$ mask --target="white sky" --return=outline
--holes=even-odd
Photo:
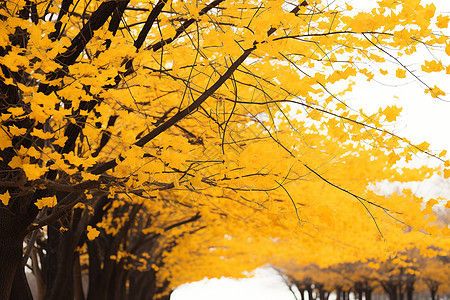
[[[171,296],[171,300],[229,300],[239,300],[243,299],[248,300],[296,300],[278,274],[274,270],[265,268],[255,269],[255,277],[237,280],[227,278],[206,280],[207,279],[197,282],[183,285],[176,289]]]

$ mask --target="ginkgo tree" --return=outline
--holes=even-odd
[[[418,229],[434,237],[449,235],[449,229],[431,226],[433,201],[424,211],[418,198],[402,196],[384,197],[369,191],[368,186],[384,179],[395,181],[418,181],[438,171],[450,176],[445,151],[433,153],[426,142],[416,145],[384,127],[397,119],[401,109],[391,105],[372,115],[351,109],[343,99],[361,74],[371,81],[376,76],[394,76],[399,81],[406,77],[416,79],[432,98],[444,97],[445,92],[421,75],[428,72],[448,73],[448,66],[436,59],[424,60],[417,71],[408,65],[408,57],[425,48],[440,54],[450,54],[450,44],[445,34],[450,17],[438,14],[433,4],[422,5],[419,1],[379,1],[371,8],[357,9],[345,0],[330,4],[320,1],[161,1],[144,3],[137,1],[0,1],[1,178],[0,187],[0,299],[29,297],[24,269],[30,256],[33,270],[41,280],[40,297],[48,299],[85,298],[80,277],[88,271],[93,290],[87,294],[88,299],[106,299],[113,286],[121,288],[114,296],[122,299],[153,298],[159,288],[195,278],[176,279],[171,272],[190,250],[206,255],[209,251],[188,243],[192,237],[226,244],[225,233],[234,242],[226,248],[246,253],[257,250],[254,266],[260,261],[275,259],[277,242],[285,246],[284,257],[302,254],[306,264],[316,260],[323,265],[362,258],[364,251],[343,251],[332,257],[334,241],[366,248],[396,250],[396,239],[405,227],[415,229],[404,241],[412,244],[423,238]],[[397,162],[411,160],[412,155],[424,155],[442,161],[443,169],[394,167]],[[129,270],[152,272],[154,290],[137,294],[129,287],[147,284]],[[265,247],[244,250],[249,239]],[[312,239],[331,247],[312,248]]]
[[[395,257],[390,257],[385,260],[376,260],[370,259],[353,263],[346,262],[321,268],[314,264],[306,265],[298,265],[292,261],[285,261],[284,264],[278,265],[279,270],[286,278],[289,284],[296,287],[300,293],[302,300],[307,293],[309,299],[327,299],[331,292],[335,293],[337,299],[349,299],[349,293],[353,293],[355,299],[372,299],[372,294],[379,294],[383,293],[390,299],[413,299],[420,296],[415,293],[423,293],[428,289],[432,299],[436,299],[437,294],[443,296],[449,292],[448,281],[449,266],[448,257],[448,251],[431,246],[423,251],[413,248],[400,252]]]

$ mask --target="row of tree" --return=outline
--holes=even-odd
[[[278,270],[292,292],[294,285],[300,293],[302,299],[314,299],[327,300],[331,293],[335,292],[337,299],[349,299],[349,293],[353,293],[354,299],[361,299],[371,300],[373,294],[384,294],[391,300],[416,299],[416,294],[426,292],[431,299],[439,299],[439,295],[447,295],[450,291],[448,276],[450,272],[450,261],[448,256],[435,255],[430,257],[416,249],[410,249],[398,254],[395,259],[389,259],[385,261],[371,261],[351,263],[343,263],[325,268],[320,268],[316,265],[298,266],[291,264],[286,264]],[[444,253],[437,249],[432,247],[433,251]]]
[[[32,272],[38,299],[164,299],[178,285],[207,277],[244,276],[242,272],[262,265],[293,261],[300,266],[315,264],[323,267],[369,259],[387,260],[394,253],[413,245],[421,252],[433,246],[448,250],[449,227],[434,224],[436,207],[448,205],[437,199],[426,202],[407,191],[387,197],[367,188],[384,180],[405,182],[422,180],[434,174],[450,177],[445,151],[430,151],[428,143],[416,144],[388,130],[402,110],[390,105],[371,115],[348,106],[342,97],[354,86],[353,77],[400,83],[411,78],[422,84],[425,92],[438,99],[445,92],[421,79],[424,73],[439,72],[444,77],[448,66],[432,56],[414,67],[402,60],[424,47],[436,55],[450,54],[447,36],[448,16],[437,14],[435,5],[423,5],[418,1],[378,1],[376,7],[360,10],[341,0],[329,5],[326,1],[172,1],[142,2],[135,0],[89,1],[55,0],[2,0],[0,10],[0,300],[32,298],[26,274]],[[411,160],[413,155],[436,160],[441,167],[406,168],[395,164]]]

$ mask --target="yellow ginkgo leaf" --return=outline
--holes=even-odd
[[[27,130],[26,128],[18,128],[17,126],[13,125],[9,127],[9,131],[12,135],[17,136],[19,136],[24,134],[28,131]]]
[[[389,106],[384,109],[383,114],[384,114],[386,119],[388,122],[392,122],[396,120],[396,119],[400,114],[402,110],[403,109],[395,106]]]
[[[436,24],[438,28],[447,28],[448,26],[449,20],[450,22],[450,17],[448,16],[444,16],[441,15],[437,16],[437,22]]]
[[[50,208],[55,206],[57,203],[56,195],[52,197],[44,197],[40,199],[38,199],[35,203],[35,205],[39,208],[37,209],[41,209],[45,206],[50,207]]]
[[[419,148],[422,151],[427,151],[430,145],[430,144],[426,142],[423,142],[415,147]]]
[[[13,169],[18,168],[22,166],[22,159],[18,156],[14,156],[11,160],[8,165]]]
[[[4,150],[5,148],[13,146],[12,145],[12,141],[7,132],[1,128],[0,129],[0,150]]]
[[[87,236],[89,240],[94,240],[100,233],[97,229],[92,227],[93,226],[88,225],[87,228]]]
[[[47,168],[41,168],[39,165],[35,164],[23,164],[22,167],[26,175],[28,180],[34,180],[38,179],[46,172]]]
[[[10,196],[9,191],[7,191],[3,194],[0,194],[0,200],[3,204],[3,205],[7,206],[9,202]]]
[[[450,169],[444,169],[443,174],[444,172],[444,178],[446,179],[450,178]]]
[[[450,56],[450,43],[446,43],[445,52],[446,54]]]
[[[400,78],[406,78],[406,71],[403,69],[397,69],[396,74],[397,77]]]
[[[23,114],[24,114],[24,109],[23,111],[22,107],[10,107],[8,110],[8,112],[15,116],[19,116]]]
[[[444,92],[436,86],[432,87],[434,88],[427,89],[426,88],[425,93],[430,93],[433,98],[438,98],[440,96],[444,96],[447,94]]]
[[[45,140],[47,139],[51,139],[54,135],[54,133],[46,132],[45,132],[42,130],[35,128],[34,127],[32,134],[32,135]]]
[[[440,62],[434,60],[430,61],[426,61],[425,60],[424,65],[421,66],[422,71],[429,73],[433,72],[437,72],[441,71],[445,69],[441,62],[439,61]]]

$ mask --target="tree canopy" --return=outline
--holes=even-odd
[[[449,255],[449,226],[436,224],[433,207],[450,205],[441,200],[424,201],[407,190],[391,195],[377,193],[373,187],[384,180],[395,182],[420,181],[434,174],[450,177],[450,163],[444,150],[435,152],[428,143],[414,144],[391,129],[402,109],[391,105],[371,115],[347,105],[344,97],[361,78],[398,84],[411,79],[419,83],[432,101],[440,101],[446,93],[427,78],[427,73],[450,74],[444,58],[450,54],[450,42],[446,34],[449,16],[439,13],[434,4],[423,4],[418,0],[379,0],[364,8],[346,1],[227,1],[137,1],[9,0],[0,2],[0,170],[0,299],[30,298],[24,271],[27,263],[36,278],[40,299],[156,299],[180,284],[210,276],[242,276],[242,272],[268,263],[281,266],[290,261],[300,266],[314,264],[322,267],[371,259],[385,261],[410,248],[442,256]],[[405,165],[416,155],[437,160],[441,166],[412,168]],[[419,54],[427,49],[432,55],[425,59]]]

